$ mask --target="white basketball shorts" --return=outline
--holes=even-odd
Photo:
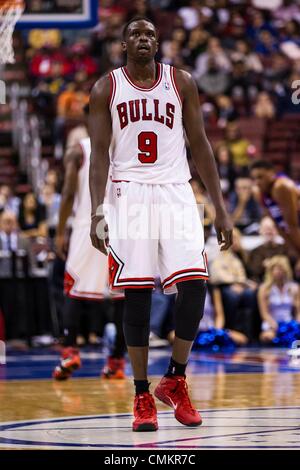
[[[105,210],[109,233],[109,283],[112,290],[130,288],[154,288],[156,276],[160,276],[164,292],[169,294],[177,292],[176,283],[187,280],[208,278],[207,260],[204,250],[204,237],[200,214],[190,183],[156,185],[122,181],[112,181],[108,184]]]
[[[115,291],[114,293],[110,292],[108,280],[107,257],[92,246],[90,238],[90,225],[88,224],[81,227],[75,227],[72,231],[66,264],[64,280],[64,290],[66,295],[72,298],[90,300],[101,300],[108,297],[123,298],[125,294]]]

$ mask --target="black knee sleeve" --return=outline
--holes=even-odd
[[[152,289],[125,289],[125,305],[123,321],[123,326],[125,339],[127,346],[138,347],[143,347],[148,346],[149,341],[150,323],[150,316],[152,292]]]
[[[205,298],[206,294],[206,281],[200,279],[198,280],[184,281],[177,284],[178,295],[177,296],[175,306],[175,333],[178,338],[189,341],[193,341],[195,338],[198,331],[200,321],[203,316]]]

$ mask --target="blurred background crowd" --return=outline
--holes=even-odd
[[[194,0],[186,1],[164,0],[101,0],[99,7],[99,24],[90,30],[31,30],[14,33],[16,64],[7,66],[3,72],[6,82],[11,84],[12,100],[0,108],[0,335],[16,348],[54,344],[62,336],[63,279],[64,261],[56,257],[54,243],[63,179],[63,157],[65,149],[87,135],[87,131],[83,108],[88,102],[91,88],[99,76],[125,63],[120,41],[123,24],[134,15],[145,16],[154,21],[158,28],[160,45],[157,60],[187,70],[196,81],[208,136],[213,147],[224,196],[235,225],[233,247],[227,252],[220,253],[216,244],[213,227],[214,211],[208,196],[191,163],[193,178],[191,182],[198,203],[205,204],[204,220],[209,266],[211,275],[201,331],[225,331],[229,339],[237,345],[267,343],[275,339],[262,321],[263,299],[268,296],[269,322],[276,329],[279,317],[285,323],[300,319],[299,290],[300,272],[295,268],[296,260],[279,236],[272,220],[263,214],[252,193],[253,186],[249,173],[249,166],[254,159],[265,158],[273,162],[278,171],[288,174],[298,182],[300,178],[300,106],[292,102],[293,83],[300,78],[300,3],[294,0]],[[40,158],[36,162],[30,154],[30,165],[35,167],[35,173],[24,168],[19,152],[14,149],[11,141],[14,127],[13,92],[15,83],[26,107],[27,116],[36,116]],[[158,283],[153,299],[151,327],[151,346],[162,346],[173,340],[172,308],[175,298],[163,296]],[[101,342],[106,321],[105,309],[109,309],[109,300],[101,306],[102,314],[85,315],[83,305],[82,326],[78,344]],[[32,8],[39,5],[39,0],[31,0]],[[28,151],[36,155],[36,147]]]

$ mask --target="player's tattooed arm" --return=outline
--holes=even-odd
[[[106,75],[95,84],[92,90],[90,98],[89,115],[89,132],[91,140],[91,156],[89,176],[89,184],[90,188],[92,212],[91,217],[91,228],[90,235],[93,246],[105,254],[107,254],[105,244],[108,245],[108,232],[106,223],[103,215],[97,215],[104,201],[105,191],[109,169],[109,148],[111,140],[112,130],[111,116],[109,108],[110,90],[110,78]],[[105,230],[100,233],[101,227]],[[105,233],[105,241],[103,235],[104,231]]]
[[[221,190],[219,178],[213,152],[205,132],[199,99],[197,86],[191,76],[187,72],[180,70],[176,70],[176,77],[179,91],[183,101],[183,123],[190,146],[191,155],[198,173],[202,180],[208,192],[216,210],[216,216],[215,225],[218,241],[221,246],[221,250],[226,250],[232,245],[232,222],[226,210]]]
[[[83,154],[81,146],[78,144],[67,149],[64,158],[64,163],[65,171],[64,182],[59,213],[59,219],[56,232],[55,245],[57,255],[63,259],[66,259],[67,245],[65,234],[66,223],[72,212],[78,181],[78,174],[83,158]]]

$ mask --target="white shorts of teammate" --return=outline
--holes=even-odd
[[[89,300],[101,300],[108,297],[119,298],[123,298],[123,294],[119,292],[110,293],[108,282],[108,270],[107,257],[92,246],[90,238],[90,225],[74,228],[71,235],[69,249],[66,264],[64,280],[64,290],[66,295],[72,298]]]
[[[154,288],[155,282],[155,277],[160,276],[164,292],[169,294],[177,292],[176,283],[187,280],[208,278],[207,260],[204,250],[204,237],[200,214],[190,183],[170,184],[160,185],[121,181],[111,181],[107,188],[107,204],[104,209],[109,229],[109,281],[111,290],[129,288]]]

